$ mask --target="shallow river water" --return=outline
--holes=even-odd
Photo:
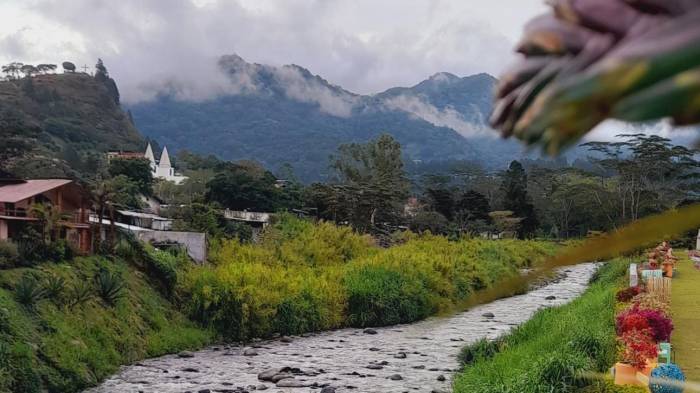
[[[585,290],[596,265],[584,264],[565,269],[561,279],[525,294],[495,301],[448,317],[432,318],[416,323],[375,329],[369,332],[358,329],[344,329],[305,336],[258,342],[247,346],[216,346],[190,354],[172,355],[152,359],[128,366],[96,388],[86,391],[90,393],[117,392],[191,392],[195,393],[268,391],[273,393],[282,392],[306,393],[355,392],[380,393],[417,392],[450,392],[452,375],[458,368],[457,355],[462,347],[481,338],[494,338],[509,331],[513,327],[526,321],[540,308],[563,304],[575,298]],[[264,380],[259,379],[259,374],[267,371]]]

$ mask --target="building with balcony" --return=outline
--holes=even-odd
[[[59,228],[57,236],[68,241],[75,249],[82,253],[89,253],[91,244],[89,219],[90,197],[84,189],[71,180],[65,179],[47,179],[27,180],[2,178],[0,182],[0,240],[17,240],[25,226],[32,225],[36,226],[40,225],[40,218],[33,214],[31,207],[37,204],[48,205],[60,212]]]

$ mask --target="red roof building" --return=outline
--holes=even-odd
[[[35,204],[47,204],[57,209],[64,215],[64,219],[60,221],[60,237],[66,240],[76,248],[79,252],[88,253],[90,249],[90,230],[89,219],[90,199],[86,192],[73,181],[65,179],[52,179],[30,180],[0,179],[0,240],[15,240],[26,225],[38,225],[38,218],[33,216],[31,206]]]

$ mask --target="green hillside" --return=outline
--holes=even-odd
[[[107,85],[86,74],[76,73],[40,75],[29,78],[0,82],[0,141],[0,168],[22,176],[59,176],[78,177],[94,168],[94,161],[102,158],[100,153],[112,149],[142,149],[145,141],[118,103],[118,98]]]

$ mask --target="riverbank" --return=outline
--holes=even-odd
[[[541,241],[468,239],[452,241],[440,236],[405,234],[396,239],[398,245],[385,249],[376,246],[371,238],[354,233],[351,229],[326,223],[316,224],[288,217],[266,232],[266,237],[260,245],[241,244],[235,241],[226,241],[215,246],[210,254],[212,264],[195,268],[188,272],[179,289],[182,298],[187,300],[184,306],[190,318],[212,329],[225,341],[239,341],[254,338],[269,338],[275,334],[288,335],[350,327],[374,327],[414,322],[437,314],[459,311],[462,304],[478,292],[520,275],[520,269],[527,268],[551,254],[558,248],[555,244]],[[522,292],[523,288],[513,288],[513,292],[505,292],[504,296]]]
[[[413,322],[436,314],[452,312],[461,302],[483,289],[490,288],[553,253],[557,246],[546,242],[507,240],[499,241],[469,240],[451,241],[439,236],[405,234],[395,239],[399,245],[386,249],[376,246],[370,237],[359,235],[347,228],[287,218],[268,230],[263,244],[253,245],[230,241],[213,244],[210,265],[196,267],[180,257],[121,241],[115,253],[120,256],[79,258],[59,263],[45,263],[30,267],[0,270],[0,391],[31,393],[46,390],[53,392],[73,392],[95,385],[124,365],[164,354],[199,348],[213,342],[227,342],[322,331],[346,327],[382,326]],[[109,298],[117,286],[121,295]]]
[[[156,283],[135,267],[119,258],[80,257],[68,262],[40,264],[34,267],[0,270],[0,392],[74,392],[93,386],[116,371],[120,365],[133,363],[138,360],[183,350],[199,348],[211,342],[213,336],[190,321],[156,289]],[[123,279],[124,287],[114,305],[108,304],[97,293],[95,277],[102,268]]]
[[[466,348],[461,355],[466,364],[460,374],[456,377],[454,388],[455,393],[465,392],[534,393],[555,391],[559,392],[574,391],[601,392],[617,391],[603,380],[584,380],[576,376],[583,370],[603,375],[616,360],[616,348],[614,320],[615,292],[622,286],[624,274],[629,264],[627,260],[618,260],[602,267],[590,287],[580,298],[565,306],[540,311],[532,319],[505,336],[493,342],[481,342]]]
[[[459,367],[457,356],[464,344],[486,337],[495,338],[527,320],[541,308],[568,303],[584,292],[596,265],[586,264],[564,269],[561,279],[522,295],[497,300],[448,317],[434,317],[415,323],[367,330],[350,328],[254,342],[246,345],[214,346],[190,354],[186,357],[171,355],[145,361],[123,369],[99,387],[88,391],[94,393],[130,392],[171,393],[187,391],[219,391],[252,392],[261,390],[290,393],[320,393],[322,387],[329,387],[324,392],[402,393],[407,391],[428,392],[446,392],[450,390],[453,374]]]

